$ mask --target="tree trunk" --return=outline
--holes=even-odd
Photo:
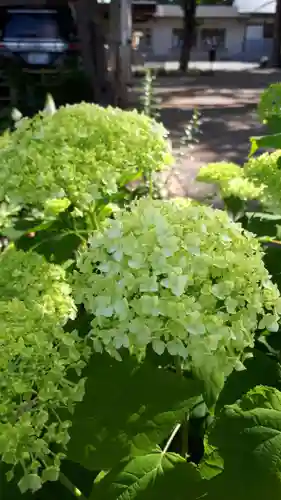
[[[99,92],[100,96],[99,103],[105,105],[112,104],[112,87],[110,84],[108,72],[108,55],[105,48],[106,42],[106,38],[104,32],[104,27],[102,21],[98,16],[98,13],[94,13],[93,20],[91,26],[91,48],[93,56],[95,69],[99,88]],[[96,4],[97,8],[98,6],[97,2]]]
[[[105,50],[104,35],[102,29],[102,22],[100,18],[100,7],[97,0],[78,0],[75,5],[78,35],[81,43],[81,53],[85,71],[91,87],[93,101],[100,104],[109,104],[108,91],[109,89],[107,77],[107,66]]]
[[[131,49],[132,27],[132,4],[131,0],[112,0],[110,4],[109,29],[110,36],[109,36],[111,59],[111,74],[114,91],[114,104],[120,107],[126,107],[128,104],[128,86],[131,82],[130,78],[131,64]]]
[[[272,64],[277,67],[281,67],[281,0],[277,0],[276,5],[275,21],[274,26],[273,51],[272,54]]]
[[[196,29],[196,0],[182,0],[182,6],[184,18],[183,37],[180,58],[180,70],[184,72],[188,71],[188,67],[190,59],[191,51],[195,35]]]

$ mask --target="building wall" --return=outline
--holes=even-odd
[[[273,39],[267,38],[264,37],[264,27],[263,23],[259,22],[259,24],[253,23],[250,20],[246,29],[246,34],[244,48],[244,56],[249,59],[256,60],[263,56],[270,56],[272,51]]]
[[[161,18],[145,24],[134,26],[134,30],[142,31],[149,30],[151,34],[150,45],[145,43],[145,36],[143,36],[140,42],[140,50],[147,53],[147,56],[153,56],[161,58],[178,57],[180,48],[175,46],[174,33],[182,28],[182,18]],[[204,57],[204,52],[207,58],[206,47],[202,41],[202,30],[207,29],[225,29],[225,35],[224,46],[219,48],[219,51],[225,56],[237,53],[241,51],[244,32],[244,25],[233,19],[225,20],[221,19],[215,20],[204,20],[200,19],[197,34],[196,43],[193,49],[194,55]]]
[[[196,43],[192,51],[192,59],[207,59],[207,51],[206,46],[202,41],[203,30],[216,29],[225,30],[224,45],[219,47],[218,52],[218,58],[225,59],[240,59],[257,60],[264,55],[270,55],[272,44],[272,39],[264,39],[263,25],[265,21],[272,22],[272,19],[265,18],[253,19],[252,17],[248,19],[242,18],[234,18],[198,19],[198,26]],[[161,17],[150,21],[146,24],[134,26],[134,29],[149,33],[148,37],[142,37],[140,45],[140,51],[145,54],[146,59],[154,58],[161,60],[178,58],[180,50],[180,46],[176,47],[174,41],[176,31],[182,29],[182,18],[178,17]]]

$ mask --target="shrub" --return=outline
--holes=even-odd
[[[116,193],[119,187],[143,175],[149,176],[154,171],[162,168],[170,159],[165,138],[165,129],[149,118],[134,111],[125,112],[114,108],[104,108],[94,105],[84,103],[63,107],[53,114],[42,113],[30,120],[25,118],[12,134],[7,146],[1,150],[0,199],[7,197],[13,202],[44,207],[46,202],[58,198],[66,198],[74,205],[84,210],[92,203]]]
[[[258,500],[264,500],[269,491],[273,500],[280,499],[280,416],[280,337],[279,330],[281,270],[279,253],[273,260],[261,250],[258,238],[231,220],[227,213],[184,200],[157,201],[143,198],[129,206],[123,185],[139,175],[148,176],[165,161],[168,147],[158,126],[146,117],[84,104],[55,110],[50,102],[49,110],[31,120],[17,121],[17,130],[5,138],[1,150],[3,168],[0,173],[2,199],[0,223],[4,234],[14,235],[15,247],[11,243],[0,256],[0,319],[1,323],[0,394],[0,468],[2,497],[17,500],[21,492],[38,490],[36,499],[127,500],[184,498],[217,500],[248,500],[249,495]],[[225,195],[253,196],[255,190],[276,206],[279,182],[277,154],[251,159],[243,171],[236,165],[217,164],[205,170],[206,178],[220,182]],[[268,142],[280,145],[280,134],[274,134]],[[268,138],[253,139],[256,145],[267,143]],[[116,210],[110,209],[115,200],[120,204]],[[268,240],[280,250],[281,244]],[[42,484],[58,480],[62,484]]]
[[[253,183],[259,193],[257,197],[265,206],[274,211],[281,211],[281,185],[280,170],[281,150],[271,153],[265,153],[249,160],[244,166],[245,176],[247,178]]]
[[[260,118],[272,134],[258,137],[251,137],[251,148],[248,160],[242,168],[235,164],[226,162],[212,163],[202,167],[197,177],[199,181],[214,183],[219,187],[220,194],[224,200],[231,197],[242,200],[259,200],[266,210],[276,213],[280,213],[281,205],[280,189],[281,189],[280,177],[281,153],[281,109],[280,105],[281,101],[281,86],[279,83],[272,85],[263,92],[258,108],[258,113]],[[258,152],[261,149],[272,150],[253,157],[253,154]]]
[[[254,184],[251,179],[246,178],[244,169],[233,163],[225,162],[218,162],[216,163],[211,163],[201,168],[197,178],[198,181],[215,184],[219,189],[220,194],[223,198],[227,198],[231,196],[237,197],[243,200],[254,199],[259,197],[261,193],[261,187]]]
[[[64,421],[58,418],[56,411],[63,407],[70,410],[74,403],[83,397],[83,379],[77,384],[68,379],[68,370],[73,369],[79,373],[83,367],[81,343],[76,335],[65,331],[63,327],[68,319],[75,317],[75,308],[65,276],[62,268],[46,262],[43,257],[35,253],[26,253],[9,248],[0,257],[0,284],[1,292],[0,307],[1,329],[1,360],[0,364],[1,380],[0,405],[0,451],[3,461],[12,466],[22,465],[24,474],[19,484],[22,492],[29,488],[35,490],[41,486],[41,481],[58,478],[60,460],[63,455],[52,450],[54,442],[64,448],[68,440],[68,429],[71,423],[69,419]],[[42,476],[38,475],[41,470]]]
[[[243,168],[232,163],[224,162],[212,163],[202,167],[197,177],[199,181],[216,184],[223,199],[231,197],[235,197],[244,200],[258,200],[269,210],[276,212],[280,212],[281,208],[281,187],[280,172],[281,150],[271,153],[264,153],[256,157],[250,158]]]
[[[160,355],[167,349],[170,354],[189,360],[190,368],[200,369],[207,365],[211,372],[214,367],[228,375],[235,365],[239,365],[239,359],[245,348],[253,346],[254,333],[257,328],[277,331],[281,300],[276,286],[272,284],[262,261],[262,253],[254,236],[242,230],[240,226],[230,221],[226,213],[190,203],[170,201],[158,202],[145,199],[135,204],[130,212],[122,211],[90,240],[90,248],[80,255],[77,264],[79,271],[74,273],[76,303],[83,303],[87,311],[93,315],[91,335],[95,349],[101,352],[103,348],[115,356],[120,347],[143,348],[151,343],[155,352]]]

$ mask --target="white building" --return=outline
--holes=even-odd
[[[240,59],[257,60],[264,55],[270,55],[272,43],[274,14],[276,6],[276,0],[234,0],[233,6],[221,5],[206,6],[200,5],[197,9],[197,31],[192,56],[196,59],[202,59],[207,58],[206,39],[213,36],[219,40],[219,52],[218,56],[222,59]],[[140,51],[145,53],[148,59],[168,60],[178,58],[181,44],[183,17],[182,10],[179,5],[158,3],[154,17],[145,23],[134,23],[133,30],[142,34],[140,41]]]

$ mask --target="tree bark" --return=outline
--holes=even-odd
[[[182,6],[184,18],[183,37],[180,58],[180,70],[184,72],[188,71],[188,67],[190,60],[191,52],[196,30],[196,8],[197,0],[182,0]]]
[[[107,65],[105,49],[105,41],[102,29],[102,22],[100,18],[99,4],[97,0],[78,0],[75,4],[77,28],[81,46],[81,51],[85,72],[88,78],[91,88],[93,101],[100,104],[109,104],[109,83],[107,77]]]
[[[281,67],[281,0],[277,0],[276,5],[276,9],[274,27],[273,49],[272,54],[272,62],[273,66],[280,67]]]

